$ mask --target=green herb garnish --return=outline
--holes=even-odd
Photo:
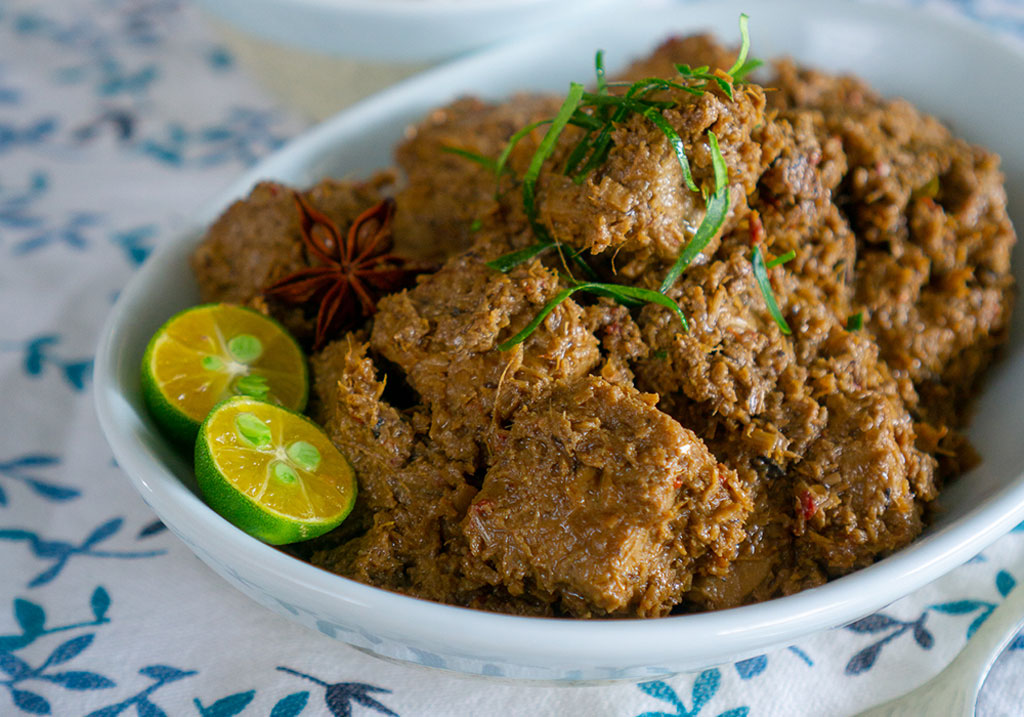
[[[615,124],[623,119],[630,112],[641,115],[655,126],[667,139],[680,164],[684,181],[689,189],[697,191],[697,187],[693,180],[682,139],[671,125],[662,115],[660,110],[673,106],[674,103],[658,103],[634,99],[627,92],[627,96],[617,96],[588,94],[583,96],[583,102],[590,106],[615,108],[617,110],[592,139],[590,133],[583,137],[570,154],[563,173],[569,174],[576,170],[583,158],[589,154],[589,159],[577,172],[573,177],[574,183],[581,184],[590,173],[604,162],[611,148],[611,134]]]
[[[551,241],[541,241],[523,249],[505,254],[493,260],[485,263],[487,266],[502,273],[506,273],[518,265],[527,261],[547,250],[555,246],[555,242]]]
[[[758,59],[748,59],[745,63],[732,74],[735,83],[738,83],[746,81],[746,76],[751,72],[760,67],[764,64],[762,60]]]
[[[693,68],[686,64],[676,64],[676,69],[682,77],[694,81],[701,81],[704,83],[694,88],[703,92],[709,82],[714,82],[730,100],[734,100],[733,91],[734,84],[741,82],[749,73],[763,64],[760,60],[753,59],[747,60],[750,46],[748,26],[749,17],[745,14],[740,14],[739,25],[741,37],[741,48],[733,65],[730,69],[725,71],[726,77],[709,71],[709,66]]]
[[[523,202],[525,211],[536,236],[542,241],[547,239],[547,233],[537,220],[537,211],[535,203],[535,191],[541,168],[552,152],[559,136],[578,106],[584,92],[584,86],[575,82],[570,84],[570,91],[532,158],[529,166],[523,178],[522,187]]]
[[[538,242],[523,249],[508,253],[486,263],[486,266],[498,271],[505,273],[551,248],[556,248],[562,255],[562,245],[552,240]],[[595,278],[596,274],[592,268],[584,260],[581,255],[584,251],[580,249],[569,254],[568,259],[572,260],[588,277]],[[563,263],[566,258],[563,254]]]
[[[863,326],[863,311],[848,316],[845,329],[850,332],[862,330]]]
[[[770,282],[762,253],[760,247],[754,247],[751,254],[751,261],[753,268],[754,277],[760,288],[769,312],[783,334],[788,335],[792,333],[777,304]]]
[[[938,196],[940,188],[940,180],[937,174],[931,178],[928,182],[912,191],[911,195],[911,199],[929,198],[933,199]]]
[[[661,293],[646,289],[616,284],[593,282],[575,282],[570,286],[561,290],[549,301],[526,327],[509,339],[496,347],[501,351],[506,351],[521,343],[530,336],[556,307],[575,293],[581,291],[617,299],[624,303],[642,302],[647,303],[658,303],[672,310],[679,319],[684,331],[689,329],[684,313],[676,303]]]
[[[795,258],[795,250],[791,250],[767,262],[765,266],[769,269],[782,265]]]
[[[523,198],[524,208],[535,235],[541,244],[558,243],[537,220],[536,186],[543,163],[549,158],[565,125],[572,124],[587,131],[568,155],[563,173],[579,184],[606,160],[612,146],[611,136],[615,125],[621,122],[631,113],[640,114],[657,127],[667,139],[679,162],[685,185],[692,191],[700,191],[693,179],[683,140],[661,113],[665,109],[677,106],[678,102],[649,100],[646,96],[653,91],[674,89],[698,95],[703,94],[708,82],[713,81],[732,99],[731,84],[761,63],[748,58],[750,45],[747,14],[740,14],[741,48],[734,64],[725,75],[709,73],[707,66],[694,69],[685,64],[678,67],[683,83],[660,78],[645,78],[632,83],[607,83],[602,50],[595,52],[596,92],[585,92],[578,83],[574,83],[556,118],[532,123],[512,135],[493,167],[497,176],[504,172],[510,152],[526,134],[545,124],[551,124],[523,179]],[[709,131],[716,180],[713,195],[707,199],[706,216],[660,289],[664,293],[691,261],[717,233],[723,223],[728,210],[727,172],[715,136]],[[624,95],[609,95],[608,87],[628,87]],[[501,262],[500,258],[492,262],[515,266],[518,262]]]
[[[521,139],[539,127],[553,123],[553,119],[545,119],[528,124],[516,132],[510,137],[503,150],[494,164],[494,173],[497,177],[503,172],[508,171],[506,167],[509,156],[515,147]],[[568,123],[591,131],[599,129],[603,126],[599,120],[577,110],[569,119]]]
[[[498,175],[504,171],[509,157],[512,151],[521,139],[538,127],[551,123],[553,120],[547,119],[526,125],[511,136],[504,149],[495,162],[495,174]]]
[[[715,82],[731,101],[733,98],[731,80],[711,72],[708,66],[702,66],[698,68],[692,68],[686,64],[676,64],[675,68],[680,75],[689,80],[701,80],[705,83],[694,88],[701,91],[705,90],[708,82]]]
[[[651,92],[655,90],[659,90],[677,89],[696,96],[704,95],[704,89],[672,81],[663,78],[651,77],[636,81],[630,85],[626,96],[643,99]]]
[[[681,138],[675,130],[663,116],[652,108],[643,111],[643,116],[650,121],[665,135],[679,162],[685,184],[692,191],[699,191],[693,179],[688,160],[686,156],[684,144]],[[709,131],[709,136],[714,136],[712,132]],[[717,140],[714,145],[717,149]]]
[[[660,291],[665,294],[695,257],[700,254],[724,223],[729,207],[728,171],[715,134],[709,130],[709,141],[712,151],[712,159],[714,175],[714,193],[707,199],[705,216],[694,235],[686,245],[660,286]]]
[[[607,94],[607,88],[606,75],[603,60],[603,50],[598,50],[595,54],[595,71],[597,88],[598,94]]]
[[[732,67],[725,72],[736,80],[737,73],[742,71],[747,64],[747,57],[749,52],[750,44],[748,27],[749,17],[744,13],[740,13],[739,26],[741,37],[741,47],[738,55]]]
[[[462,157],[480,165],[496,175],[500,173],[497,163],[493,158],[487,157],[471,151],[460,148],[448,146],[442,146],[442,151]]]
[[[566,125],[571,124],[584,130],[583,135],[567,156],[562,172],[578,185],[606,160],[613,146],[612,136],[614,128],[631,114],[638,114],[655,126],[666,138],[680,165],[684,184],[691,191],[701,191],[693,177],[683,139],[662,112],[680,105],[677,101],[653,99],[648,95],[659,90],[677,90],[695,95],[703,95],[709,83],[714,83],[732,100],[734,84],[762,63],[749,58],[748,15],[740,14],[741,47],[733,66],[727,71],[711,72],[708,67],[691,68],[687,65],[676,65],[681,81],[658,78],[645,78],[632,83],[608,83],[606,76],[603,50],[596,51],[594,61],[597,91],[587,93],[581,84],[573,82],[555,118],[530,123],[512,135],[498,158],[489,164],[481,161],[481,157],[467,153],[467,158],[490,167],[498,179],[506,170],[510,154],[521,139],[542,125],[550,125],[534,154],[522,179],[523,208],[537,242],[529,247],[504,255],[487,263],[494,270],[505,272],[551,248],[557,249],[565,261],[562,244],[539,222],[536,191],[542,167],[551,156]],[[581,282],[569,277],[570,286],[558,293],[524,329],[499,347],[502,351],[519,343],[535,330],[557,305],[577,291],[610,297],[627,306],[658,303],[671,308],[678,316],[684,330],[688,330],[686,319],[678,305],[665,295],[681,274],[720,231],[729,210],[728,170],[715,133],[707,131],[715,180],[710,194],[704,189],[705,215],[693,236],[687,243],[657,291],[622,285],[592,281]],[[593,279],[596,275],[578,251],[568,255]],[[791,252],[771,262],[774,267],[791,259],[795,254]],[[623,94],[610,94],[609,87],[626,88]],[[762,273],[764,269],[763,256],[758,253]]]

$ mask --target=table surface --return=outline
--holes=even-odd
[[[978,626],[1024,575],[1024,530],[1019,529],[937,582],[850,626],[813,636],[793,647],[699,673],[644,683],[581,688],[519,686],[464,679],[386,663],[282,619],[243,597],[205,567],[154,518],[114,462],[95,419],[90,392],[92,357],[105,316],[118,291],[152,250],[179,228],[188,214],[251,164],[307,127],[311,121],[266,88],[202,15],[181,0],[0,0],[0,397],[0,714],[109,715],[383,715],[570,714],[638,716],[848,715],[925,681],[951,660]],[[981,715],[1021,715],[1024,698],[1024,637],[1019,637],[994,668],[978,707]],[[923,11],[966,15],[1024,44],[1024,7],[1016,0],[939,0],[915,3]]]

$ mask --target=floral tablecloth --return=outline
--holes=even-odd
[[[476,681],[385,663],[278,617],[246,599],[204,566],[156,520],[115,464],[97,425],[90,394],[92,358],[103,320],[119,290],[154,247],[171,235],[184,217],[246,167],[303,129],[307,121],[279,106],[231,56],[195,9],[179,0],[0,0],[0,545],[0,715],[272,715],[554,715],[677,716],[846,715],[923,682],[948,662],[1024,574],[1024,530],[1016,531],[941,580],[855,624],[804,640],[797,646],[695,674],[644,683],[584,688],[547,688]],[[1018,637],[989,678],[979,706],[985,715],[1024,715],[1024,639]],[[1024,7],[1013,0],[939,0],[926,10],[968,15],[999,32],[1024,41]]]

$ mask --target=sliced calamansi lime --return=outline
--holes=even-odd
[[[333,445],[322,429],[304,416],[254,398],[242,396],[229,399],[217,406],[203,422],[196,441],[195,458],[196,477],[204,498],[211,507],[235,525],[261,540],[274,545],[290,543],[319,536],[339,525],[353,508],[356,492],[355,474],[348,461]]]
[[[305,358],[297,343],[283,327],[272,319],[257,312],[237,305],[220,303],[197,306],[178,313],[166,322],[151,338],[143,358],[141,375],[144,400],[151,413],[164,431],[176,441],[191,446],[200,424],[215,405],[232,395],[245,395],[266,400],[293,410],[303,410],[308,396],[308,378]]]

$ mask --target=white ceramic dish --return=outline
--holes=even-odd
[[[367,61],[424,63],[441,60],[502,40],[566,23],[574,25],[598,8],[618,0],[193,0],[211,13],[249,33],[281,44],[314,52],[343,56]]]
[[[913,545],[870,567],[816,589],[761,604],[713,613],[651,620],[585,621],[518,618],[430,603],[372,588],[310,567],[244,535],[206,507],[193,493],[190,467],[162,440],[143,411],[138,390],[138,366],[146,339],[172,313],[198,299],[186,259],[203,227],[226,205],[264,177],[304,186],[323,176],[360,175],[385,164],[404,127],[435,106],[468,91],[496,98],[523,88],[563,91],[570,79],[590,78],[594,48],[604,48],[611,69],[647,52],[667,34],[710,28],[726,38],[735,38],[739,5],[716,3],[610,14],[585,27],[525,40],[437,69],[382,93],[322,125],[258,165],[195,219],[195,228],[171,240],[147,262],[122,293],[106,327],[96,362],[96,399],[100,420],[120,465],[155,512],[201,559],[254,600],[291,619],[380,656],[472,674],[521,679],[580,681],[632,678],[692,670],[780,647],[810,633],[850,622],[929,582],[964,561],[1024,519],[1024,410],[1024,312],[1018,310],[1007,355],[992,373],[970,432],[985,462],[942,495],[947,511]],[[786,53],[824,69],[857,71],[887,94],[901,94],[948,121],[963,135],[1003,153],[1011,210],[1018,227],[1024,226],[1024,159],[1018,119],[1024,115],[1024,59],[976,29],[909,12],[868,5],[795,1],[749,3],[754,52],[764,58]],[[1017,281],[1023,278],[1024,258],[1016,252]]]

